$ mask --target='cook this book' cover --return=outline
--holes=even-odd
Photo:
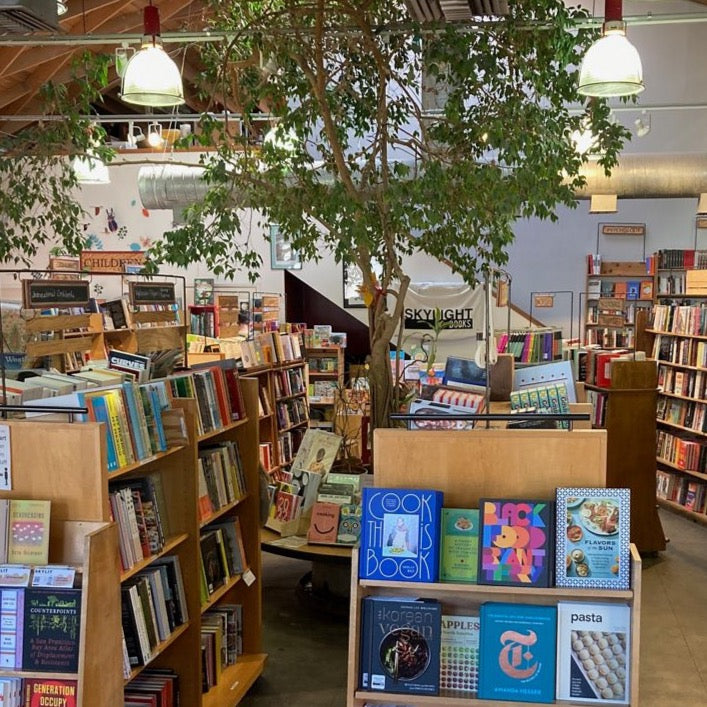
[[[375,596],[363,599],[361,634],[361,684],[364,689],[383,692],[434,695],[439,694],[440,664],[441,606],[439,601]]]
[[[25,698],[24,707],[42,707],[54,705],[58,707],[77,707],[77,681],[73,680],[34,678],[24,678],[24,692]]]
[[[439,574],[439,538],[443,492],[432,490],[367,487],[363,489],[362,505],[363,509],[360,549],[359,576],[363,579],[395,580],[402,581],[436,582]]]
[[[630,693],[630,641],[631,609],[627,604],[558,602],[557,656],[557,699],[604,704],[628,704]]]
[[[80,629],[81,589],[33,588],[25,588],[24,620],[23,669],[29,671],[56,672],[77,672]]]
[[[482,498],[479,502],[479,567],[477,580],[478,584],[551,587],[553,556],[552,549],[554,506],[552,501],[519,499],[496,499]]]
[[[557,611],[555,606],[488,602],[481,605],[480,661],[478,697],[482,699],[550,703],[555,701],[556,638]]]
[[[478,691],[480,619],[478,615],[443,615],[441,623],[440,678],[440,690],[456,693],[473,694]]]
[[[555,552],[556,556],[556,586],[608,589],[630,589],[630,489],[573,487],[557,489],[556,498],[557,519]]]
[[[442,508],[440,563],[440,582],[460,582],[475,583],[477,578],[478,554],[479,511],[475,509]]]

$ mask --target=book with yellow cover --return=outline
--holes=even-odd
[[[114,436],[119,467],[123,467],[135,462],[130,433],[128,426],[126,413],[120,391],[117,389],[105,391],[103,394],[108,412],[110,426]]]
[[[8,537],[8,562],[12,564],[39,565],[48,565],[49,531],[51,502],[47,500],[35,500],[11,499],[10,506]]]

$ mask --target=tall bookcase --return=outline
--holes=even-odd
[[[655,414],[657,398],[657,375],[655,361],[616,360],[611,362],[611,384],[608,388],[585,384],[588,399],[594,406],[603,408],[603,412],[595,411],[594,420],[601,419],[608,435],[606,486],[631,488],[631,540],[641,552],[653,552],[665,549],[665,537],[657,511],[655,480],[655,455],[654,448],[656,435]]]
[[[240,379],[247,417],[196,439],[195,400],[174,399],[174,406],[184,408],[190,443],[170,448],[142,461],[108,473],[105,431],[102,424],[22,421],[2,423],[10,425],[14,479],[12,497],[52,499],[52,540],[50,559],[84,565],[82,644],[79,672],[81,707],[121,707],[123,687],[146,667],[170,668],[179,675],[180,704],[198,707],[231,707],[238,704],[264,667],[266,656],[262,652],[262,592],[259,537],[257,381]],[[168,639],[157,645],[147,666],[136,667],[125,681],[122,672],[120,585],[165,555],[177,555],[181,566],[189,621],[173,631]],[[149,474],[160,474],[169,523],[169,535],[162,550],[120,573],[116,526],[110,523],[109,487],[113,483],[144,477]],[[238,442],[248,494],[238,502],[227,505],[201,524],[198,515],[197,459],[199,446],[233,440]],[[254,578],[248,585],[239,574],[215,592],[203,606],[200,599],[199,535],[206,524],[238,516],[247,561]],[[224,670],[217,685],[202,695],[200,631],[203,612],[223,601],[243,605],[243,653],[235,664]]]
[[[337,402],[342,394],[344,387],[344,350],[339,345],[320,348],[312,347],[305,347],[305,357],[307,364],[309,406],[311,411],[310,417],[317,420],[315,424],[320,422],[331,431],[333,427],[337,409]]]
[[[641,309],[648,309],[652,306],[655,287],[655,276],[646,273],[646,264],[642,261],[601,262],[600,272],[595,274],[590,273],[586,275],[584,322],[584,344],[596,344],[604,348],[635,348],[636,338],[636,318]]]
[[[485,496],[506,497],[554,498],[557,486],[578,486],[601,487],[607,485],[606,470],[607,432],[596,430],[575,430],[570,432],[550,430],[476,430],[472,433],[379,429],[374,432],[376,455],[375,486],[386,488],[430,488],[444,491],[444,506],[462,508],[478,507],[479,499]],[[358,690],[361,599],[367,595],[384,595],[435,598],[442,602],[446,613],[468,614],[487,600],[551,605],[563,600],[627,603],[631,606],[631,669],[630,706],[638,705],[638,666],[640,645],[641,562],[638,552],[632,546],[631,589],[625,591],[585,590],[558,588],[527,588],[457,584],[399,582],[358,579],[358,551],[354,550],[352,561],[347,694],[347,707],[399,703],[417,707],[425,705],[499,704],[495,701],[457,697],[390,694]],[[519,707],[528,703],[508,701],[501,704]]]
[[[702,320],[707,308],[705,304],[681,305],[674,303],[669,305],[657,305],[650,333],[654,334],[653,357],[658,361],[658,383],[659,387],[657,413],[658,436],[657,441],[657,487],[659,504],[699,522],[707,526],[707,504],[704,497],[707,492],[707,328]]]

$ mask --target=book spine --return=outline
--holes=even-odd
[[[107,465],[108,471],[116,471],[119,467],[116,447],[104,398],[101,396],[87,398],[87,406],[89,410],[89,414],[95,421],[104,423],[106,432],[107,450]]]
[[[134,385],[129,382],[125,382],[122,386],[125,401],[129,417],[129,424],[137,458],[141,460],[147,457],[148,453],[145,447],[143,435],[140,424],[140,419],[138,413],[138,407],[135,395]]]
[[[130,457],[128,454],[126,442],[123,436],[119,416],[119,411],[115,400],[112,395],[107,394],[103,397],[107,409],[110,427],[113,434],[118,462],[119,468],[126,467],[130,462]]]

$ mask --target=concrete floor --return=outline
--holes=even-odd
[[[656,557],[644,559],[641,631],[640,707],[700,707],[707,703],[707,528],[668,512],[661,512],[663,527],[670,541],[667,550]],[[295,590],[300,579],[310,568],[310,563],[263,553],[265,651],[270,655],[266,670],[241,704],[247,707],[344,707],[347,660],[347,618],[311,609],[299,599]]]

